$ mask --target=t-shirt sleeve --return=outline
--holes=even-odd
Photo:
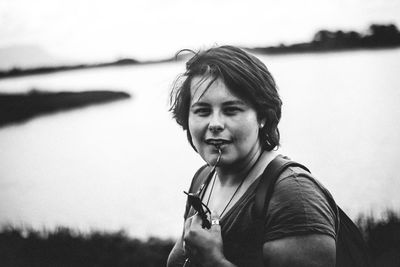
[[[279,178],[275,185],[274,191],[267,210],[264,238],[265,242],[291,236],[310,234],[316,233],[329,235],[336,239],[336,204],[332,205],[332,201],[327,201],[330,196],[329,192],[313,178],[307,173],[294,172],[294,168],[288,168]]]

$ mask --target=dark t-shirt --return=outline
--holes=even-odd
[[[262,259],[262,243],[290,236],[310,234],[321,234],[328,235],[336,239],[337,227],[337,208],[330,193],[306,171],[297,167],[288,167],[279,177],[275,185],[274,192],[268,207],[264,226],[260,225],[254,214],[255,194],[259,178],[251,185],[245,193],[220,220],[224,249],[224,254],[227,259],[238,266],[263,266]],[[168,259],[168,267],[182,266],[186,258],[182,246],[182,238],[180,238],[175,245]],[[190,217],[194,212],[191,208],[186,217]],[[198,179],[198,171],[193,179]]]

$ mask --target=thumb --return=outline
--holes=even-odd
[[[220,231],[221,227],[220,222],[220,217],[218,213],[214,211],[211,211],[210,217],[211,225],[211,230],[215,230]]]

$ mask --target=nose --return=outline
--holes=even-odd
[[[223,131],[225,126],[224,125],[223,118],[221,118],[221,116],[217,114],[214,114],[211,118],[208,129],[213,133],[215,133]]]

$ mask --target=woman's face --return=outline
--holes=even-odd
[[[218,150],[215,145],[221,146],[222,154],[220,166],[233,165],[238,167],[242,164],[245,164],[261,150],[259,139],[260,120],[258,122],[256,110],[243,100],[233,94],[220,79],[215,80],[207,90],[207,87],[212,78],[204,78],[200,76],[195,76],[191,82],[191,99],[188,122],[189,122],[189,129],[193,143],[201,157],[210,164],[214,165],[218,156]]]

